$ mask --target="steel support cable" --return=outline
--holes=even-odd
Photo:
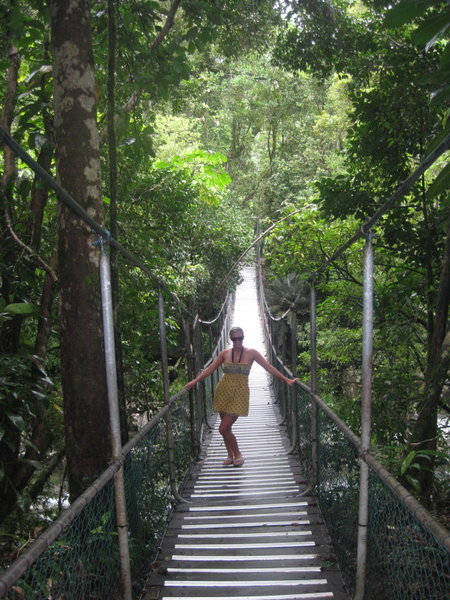
[[[272,321],[277,322],[281,321],[286,318],[286,317],[294,308],[294,304],[291,305],[281,316],[277,317],[274,316],[271,311],[267,302],[265,295],[264,296],[263,300],[265,308],[265,309],[269,317]]]
[[[202,320],[197,314],[196,321],[197,321],[204,325],[211,325],[215,323],[220,317],[224,311],[228,306],[230,295],[231,294],[227,293],[226,297],[216,317],[211,320],[205,321],[207,320]]]
[[[0,126],[0,138],[48,185],[69,208],[89,225],[95,233],[99,235],[133,264],[139,268],[164,290],[174,301],[183,313],[191,317],[191,315],[174,292],[169,289],[166,284],[135,256],[118,242],[112,238],[109,231],[100,225],[73,199],[71,195],[60,186],[51,175],[36,162],[7,132],[4,128]]]
[[[232,295],[228,292],[224,301],[222,304],[218,313],[214,319],[207,321],[201,319],[199,315],[196,316],[196,321],[194,325],[194,329],[196,323],[203,325],[211,326],[218,321],[223,313],[225,312],[225,316],[223,321],[221,334],[217,343],[208,361],[203,366],[201,371],[208,367],[218,355],[221,350],[224,349],[224,345],[223,341],[228,334],[229,322],[230,318],[229,317],[231,310],[231,301]],[[213,424],[209,423],[208,419],[205,390],[206,381],[201,381],[202,389],[200,396],[202,401],[203,411],[203,422],[202,426],[206,426],[209,430],[213,429]],[[210,336],[212,339],[212,330],[210,327]]]
[[[283,322],[286,317],[294,308],[294,303],[279,317],[275,317],[271,312],[267,302],[266,297],[264,293],[264,289],[261,290],[262,297],[265,313],[270,321],[276,323]],[[278,354],[274,344],[274,340],[270,330],[268,327],[267,335],[268,343],[273,355],[277,357],[277,361],[286,369],[284,363],[278,358]],[[296,431],[294,431],[294,439],[290,448],[286,454],[292,454],[297,444],[297,440]],[[288,417],[288,411],[285,411],[285,414],[281,421],[278,425],[281,426],[286,424]],[[292,372],[291,374],[292,378],[293,376]]]
[[[214,298],[216,294],[226,283],[230,277],[233,272],[243,259],[250,251],[253,248],[276,227],[280,223],[286,220],[292,216],[312,206],[312,204],[309,204],[301,208],[293,211],[287,215],[283,217],[274,223],[261,234],[252,242],[250,246],[245,249],[237,259],[228,272],[222,281],[214,288],[208,301],[207,306],[208,307]]]
[[[330,258],[329,258],[310,275],[309,280],[312,281],[316,279],[318,275],[338,258],[352,245],[360,238],[367,234],[370,229],[376,224],[380,217],[390,209],[394,203],[406,193],[409,189],[427,170],[434,162],[450,148],[450,134],[448,134],[424,160],[420,164],[415,171],[408,176],[399,186],[397,189],[373,215],[363,223],[360,229],[345,243],[336,250]]]

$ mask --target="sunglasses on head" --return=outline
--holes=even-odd
[[[244,336],[240,336],[236,337],[232,337],[230,338],[232,342],[237,341],[242,341],[244,338]]]

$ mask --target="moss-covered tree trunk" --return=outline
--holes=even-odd
[[[110,452],[108,416],[99,279],[99,251],[93,245],[93,238],[89,227],[61,203],[59,207],[59,251],[61,358],[67,457],[71,498],[76,497],[92,479],[106,466]],[[50,0],[53,55],[55,124],[57,174],[60,184],[99,223],[103,222],[100,176],[99,138],[96,120],[96,90],[90,26],[89,2],[85,0]]]

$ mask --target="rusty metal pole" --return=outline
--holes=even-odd
[[[196,388],[195,404],[192,407],[193,413],[192,418],[195,428],[194,432],[195,456],[198,457],[201,449],[201,445],[202,429],[206,419],[204,382],[201,382]],[[194,367],[196,376],[200,373],[204,366],[203,350],[202,327],[201,321],[197,319],[194,325],[193,338],[194,362]]]
[[[194,351],[193,338],[190,326],[187,320],[183,318],[183,328],[185,333],[185,337],[187,361],[187,375],[190,382],[196,375]],[[196,429],[194,417],[195,415],[195,407],[197,395],[196,386],[189,391],[189,406],[190,428],[190,434],[192,447],[195,448],[196,444],[196,440],[195,433]]]

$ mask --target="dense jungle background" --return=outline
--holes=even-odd
[[[194,316],[213,317],[226,291],[218,287],[238,257],[251,245],[257,233],[280,221],[263,243],[266,284],[273,314],[281,314],[294,303],[299,323],[298,375],[309,383],[308,277],[384,202],[449,131],[450,11],[448,2],[436,0],[177,0],[41,1],[3,0],[0,9],[1,124],[112,236],[138,256]],[[91,231],[58,202],[57,198],[5,144],[2,152],[0,266],[0,514],[4,565],[108,464],[110,449],[98,276],[98,253]],[[381,221],[375,232],[375,315],[373,424],[372,443],[384,464],[447,525],[449,512],[448,443],[449,419],[449,350],[448,311],[450,284],[449,154],[443,155]],[[319,278],[318,344],[321,395],[355,432],[359,432],[362,292],[362,244],[355,244]],[[157,308],[158,288],[153,281],[112,253],[123,440],[163,405]],[[181,315],[175,302],[166,312],[172,392],[186,383],[186,358]],[[238,279],[238,271],[227,281],[232,290]]]

